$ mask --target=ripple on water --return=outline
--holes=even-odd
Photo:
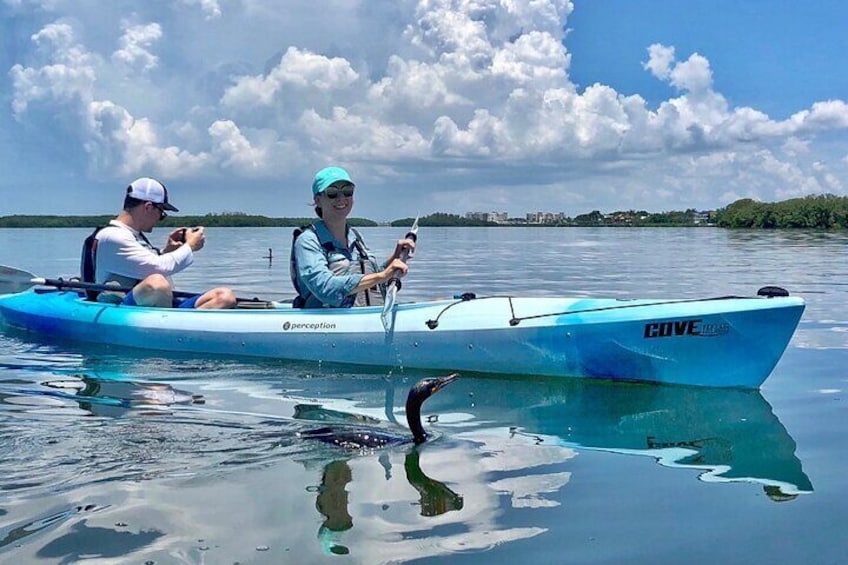
[[[73,375],[45,373],[43,362],[37,370],[15,370],[15,378],[3,380],[0,368],[0,490],[11,496],[40,496],[101,482],[119,481],[218,473],[234,466],[255,465],[309,449],[295,439],[296,432],[289,423],[257,414],[207,409],[205,396],[185,387],[176,388],[167,383],[119,378],[107,378],[83,371]],[[208,366],[194,364],[192,369],[202,366],[204,380],[209,378]]]

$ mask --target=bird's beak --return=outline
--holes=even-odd
[[[437,390],[439,390],[452,383],[458,379],[460,375],[457,373],[453,373],[449,375],[441,378],[439,386]]]

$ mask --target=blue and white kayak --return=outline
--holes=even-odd
[[[805,307],[800,297],[726,297],[692,300],[485,297],[398,304],[389,333],[380,321],[381,307],[305,310],[278,303],[271,309],[198,310],[133,307],[87,301],[76,291],[42,289],[0,296],[0,315],[9,325],[54,337],[146,349],[456,371],[630,380],[705,386],[758,388],[768,376],[786,349]]]

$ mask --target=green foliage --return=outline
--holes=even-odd
[[[700,220],[696,221],[698,213],[695,209],[688,209],[684,211],[675,211],[652,213],[643,210],[637,211],[632,210],[624,211],[616,211],[606,215],[597,210],[576,216],[571,222],[563,225],[572,225],[588,227],[609,227],[613,226],[638,227],[664,226],[668,227],[677,226],[693,226],[701,224]]]
[[[465,218],[458,215],[443,213],[435,213],[419,218],[419,226],[424,227],[431,227],[444,226],[448,227],[467,226],[494,226],[499,224],[484,221]],[[410,227],[414,221],[413,217],[396,220],[390,223],[392,227]]]
[[[375,227],[381,225],[376,222],[372,220],[363,218],[348,218],[348,224],[355,227]]]
[[[795,228],[818,229],[845,229],[848,225],[848,198],[829,194],[792,199],[775,203],[763,203],[748,199],[739,200],[717,211],[717,224],[722,227],[735,228],[757,228],[774,229]]]
[[[55,227],[62,228],[91,227],[103,225],[113,218],[113,216],[59,216],[49,215],[45,216],[27,215],[14,215],[8,216],[0,217],[0,227],[9,228],[32,228]]]
[[[649,214],[647,218],[646,223],[653,225],[672,225],[676,226],[685,225],[693,225],[696,210],[692,209],[687,210],[682,212],[676,211]]]
[[[603,225],[604,216],[599,210],[594,210],[587,214],[581,214],[575,217],[573,221],[576,226],[596,226]]]

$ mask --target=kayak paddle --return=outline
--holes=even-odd
[[[94,283],[89,283],[76,280],[54,279],[42,278],[23,270],[7,266],[0,265],[0,295],[17,293],[22,292],[34,286],[51,286],[60,289],[78,289],[85,290],[131,292],[132,288],[120,287]],[[174,291],[173,296],[183,298],[194,297],[197,293]]]
[[[394,308],[396,295],[401,286],[399,271],[395,269],[387,284],[387,289],[385,301],[381,316],[381,320],[384,328],[387,333],[390,331],[393,321]],[[417,215],[414,223],[405,237],[414,241],[417,241],[418,223],[418,216]],[[410,256],[409,249],[406,248],[401,252],[400,259],[406,263]]]
[[[0,295],[20,293],[34,286],[51,286],[60,289],[72,289],[102,291],[111,291],[129,293],[133,288],[83,282],[78,280],[52,279],[42,278],[23,270],[7,266],[0,265]],[[237,297],[238,308],[267,309],[281,307],[285,303],[273,301]],[[191,298],[201,293],[174,290],[171,295],[178,298]]]

